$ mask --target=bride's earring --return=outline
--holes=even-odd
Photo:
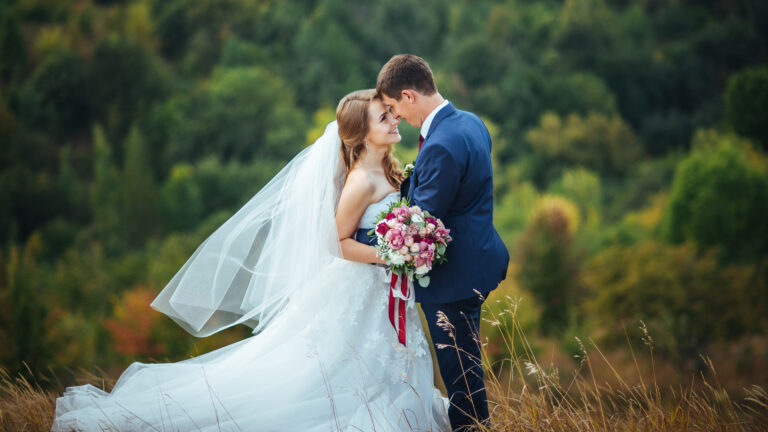
[[[369,148],[369,143],[367,139],[365,141],[366,150],[366,154],[370,155]]]

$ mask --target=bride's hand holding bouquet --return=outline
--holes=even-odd
[[[417,206],[409,206],[407,200],[404,198],[392,204],[389,209],[380,214],[376,226],[369,234],[375,233],[377,240],[376,250],[378,255],[384,258],[391,272],[400,276],[406,275],[409,280],[416,279],[421,287],[427,287],[430,280],[427,274],[435,263],[443,263],[446,259],[445,254],[447,245],[452,240],[450,233],[441,220],[434,217],[427,211]]]

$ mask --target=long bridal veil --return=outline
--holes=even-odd
[[[203,337],[242,322],[254,328],[254,334],[262,331],[301,289],[311,285],[309,281],[335,257],[341,257],[334,215],[345,172],[339,156],[340,141],[336,121],[327,126],[323,135],[312,145],[305,149],[292,160],[263,188],[227,221],[203,242],[152,303],[152,307],[174,319],[178,324],[195,336]]]
[[[69,387],[57,401],[53,431],[123,431],[196,430],[205,432],[302,430],[307,432],[338,431],[447,431],[447,402],[434,387],[429,348],[416,311],[409,309],[407,348],[398,342],[387,316],[388,287],[384,268],[342,259],[335,223],[335,208],[345,172],[339,160],[339,140],[335,122],[328,125],[323,136],[293,159],[280,173],[199,247],[151,305],[170,316],[191,333],[202,337],[238,323],[251,324],[259,334],[205,354],[174,363],[132,363],[120,377],[109,394],[91,385]]]

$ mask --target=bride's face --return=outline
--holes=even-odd
[[[368,112],[369,126],[369,130],[366,137],[371,144],[376,145],[391,145],[400,141],[401,137],[398,130],[398,125],[400,121],[393,116],[380,100],[374,99],[369,105]]]

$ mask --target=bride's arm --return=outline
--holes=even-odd
[[[371,197],[375,190],[374,185],[368,178],[366,173],[360,170],[353,170],[349,175],[342,190],[335,218],[343,257],[348,260],[365,263],[385,264],[384,260],[377,256],[374,247],[358,242],[353,238],[363,214],[370,203]]]

